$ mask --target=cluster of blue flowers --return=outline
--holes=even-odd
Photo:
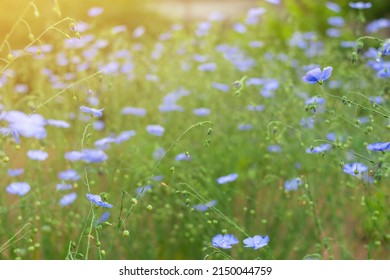
[[[212,238],[212,246],[219,248],[226,249],[231,249],[233,245],[238,244],[239,240],[232,234],[218,234]],[[256,250],[257,250],[267,245],[268,245],[269,241],[270,241],[269,236],[265,236],[255,235],[255,236],[244,239],[243,242],[245,245],[244,247],[252,248]]]

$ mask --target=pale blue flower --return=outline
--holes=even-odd
[[[29,192],[31,188],[29,184],[25,182],[15,182],[10,184],[6,187],[6,191],[10,194],[15,194],[21,196],[23,196]]]
[[[244,244],[246,244],[245,247],[250,247],[256,250],[267,245],[270,239],[269,240],[269,236],[265,236],[255,235],[254,237],[250,237],[243,240]]]
[[[88,113],[91,114],[96,117],[100,117],[104,114],[101,112],[105,109],[97,109],[84,106],[80,106],[80,110],[84,112],[84,113]]]
[[[352,8],[357,9],[368,9],[372,7],[372,3],[370,2],[349,2],[349,6]]]
[[[96,205],[105,208],[111,208],[114,207],[110,204],[101,200],[103,199],[99,196],[101,195],[94,195],[89,193],[89,194],[86,195],[88,200],[89,200]]]
[[[329,66],[323,69],[323,71],[322,72],[320,68],[315,68],[307,72],[305,76],[302,79],[304,82],[312,84],[317,83],[321,84],[331,76],[333,68]]]
[[[165,128],[162,126],[157,124],[155,125],[148,125],[146,128],[147,132],[152,135],[158,136],[162,136],[164,134]]]
[[[233,247],[231,246],[240,242],[238,240],[233,234],[227,234],[221,235],[223,234],[218,234],[212,238],[212,246],[219,248],[225,249],[229,249]]]
[[[237,173],[234,173],[224,176],[218,178],[217,180],[218,184],[224,184],[234,181],[238,178],[238,174]]]
[[[285,181],[284,186],[285,190],[288,191],[297,190],[299,185],[301,185],[303,182],[301,178],[297,177],[298,178],[294,178],[287,181]]]
[[[30,150],[27,152],[27,156],[31,159],[34,160],[43,161],[48,157],[48,153],[40,150]]]
[[[67,206],[71,204],[76,200],[77,196],[78,195],[74,192],[67,194],[62,197],[59,202],[62,207]]]
[[[217,201],[215,200],[211,200],[213,201],[210,201],[204,204],[193,205],[192,207],[196,210],[202,212],[206,211],[211,207],[215,206],[217,203]]]
[[[367,149],[373,151],[390,151],[390,142],[377,142],[375,143],[369,144],[367,145]]]

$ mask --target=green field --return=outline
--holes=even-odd
[[[142,260],[187,259],[389,259],[390,255],[390,152],[390,44],[389,37],[390,21],[375,14],[379,8],[352,7],[345,1],[339,5],[323,1],[316,5],[304,0],[302,7],[290,1],[280,4],[264,1],[236,19],[212,17],[200,22],[181,24],[156,15],[137,12],[133,19],[120,11],[128,6],[122,0],[112,7],[99,1],[64,6],[59,17],[60,5],[44,4],[29,2],[4,18],[6,29],[0,45],[0,259],[138,259]]]

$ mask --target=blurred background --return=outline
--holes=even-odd
[[[29,7],[30,11],[25,18],[32,31],[39,31],[64,17],[71,17],[78,21],[92,21],[99,29],[110,28],[116,25],[126,25],[130,31],[141,25],[145,26],[151,35],[160,33],[173,23],[181,23],[187,26],[196,21],[207,20],[223,16],[224,20],[231,21],[244,17],[249,8],[262,4],[269,12],[275,13],[271,20],[268,16],[267,22],[263,22],[266,31],[272,30],[273,36],[289,37],[294,30],[299,29],[305,31],[316,31],[324,33],[327,26],[326,20],[331,11],[324,9],[325,0],[318,1],[302,0],[186,0],[117,0],[113,1],[99,0],[86,0],[80,1],[68,0],[64,1],[58,0],[41,0],[37,1],[25,0],[0,0],[1,9],[0,40],[2,41],[20,15],[30,2],[35,3],[40,13],[39,17],[34,16],[32,5]],[[374,0],[372,9],[363,10],[367,23],[373,19],[390,17],[390,1]],[[28,32],[26,24],[19,24],[10,41],[15,48],[26,45]],[[341,7],[340,15],[348,18],[351,14],[358,12],[348,7],[349,0],[332,1]],[[97,19],[88,16],[88,10],[95,5],[104,8],[104,16]]]

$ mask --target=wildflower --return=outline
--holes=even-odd
[[[96,17],[103,13],[103,8],[101,7],[93,7],[89,9],[88,12],[88,16],[91,17]]]
[[[133,32],[133,38],[138,38],[142,36],[145,32],[145,27],[143,26],[138,26]]]
[[[207,108],[197,108],[192,111],[193,113],[194,114],[200,116],[204,116],[209,115],[211,110]]]
[[[362,9],[368,9],[372,7],[372,3],[370,2],[349,2],[349,6],[352,8],[361,10]]]
[[[104,114],[101,112],[105,109],[96,109],[84,106],[80,106],[80,110],[86,113],[89,113],[95,116],[96,117],[100,117]]]
[[[314,118],[310,116],[306,118],[302,118],[300,121],[300,125],[306,128],[310,129],[314,128],[315,122],[315,118]]]
[[[324,68],[322,72],[320,68],[315,68],[307,72],[305,76],[302,79],[304,82],[312,84],[317,83],[321,84],[320,85],[331,76],[333,68],[329,66],[325,68]]]
[[[137,195],[142,196],[146,193],[144,192],[146,192],[152,189],[152,185],[145,185],[147,186],[143,186],[136,189],[136,191]]]
[[[176,161],[187,161],[191,160],[191,156],[186,154],[187,153],[181,153],[175,156],[175,158]]]
[[[224,176],[218,178],[217,180],[218,184],[224,184],[234,181],[238,178],[238,174],[234,173]]]
[[[85,149],[81,151],[82,155],[81,159],[86,162],[89,163],[98,163],[107,160],[108,157],[107,154],[105,154],[103,150],[93,149]]]
[[[341,11],[341,9],[339,5],[335,3],[331,2],[328,2],[327,1],[326,6],[329,10],[333,10],[332,11],[337,13]]]
[[[47,122],[47,124],[52,126],[64,128],[69,128],[70,126],[70,124],[68,122],[61,120],[48,119]]]
[[[80,178],[79,174],[74,170],[72,169],[68,169],[70,170],[63,171],[58,173],[58,175],[59,179],[63,180],[67,180],[78,181]]]
[[[71,152],[66,152],[64,156],[67,159],[71,161],[77,161],[81,159],[82,157],[82,153],[79,151],[69,151]]]
[[[264,236],[256,235],[253,237],[246,238],[246,239],[242,241],[247,245],[244,247],[251,247],[256,250],[267,245],[270,239],[269,240],[269,236]]]
[[[331,26],[341,27],[343,26],[345,22],[344,23],[344,18],[339,16],[334,16],[336,17],[332,17],[328,18],[328,24],[333,25]]]
[[[267,148],[267,149],[269,152],[278,153],[282,152],[282,149],[280,145],[269,145]]]
[[[215,200],[211,200],[213,201],[210,201],[204,204],[193,205],[193,207],[195,210],[203,212],[217,204],[217,201]]]
[[[20,169],[8,169],[8,175],[12,177],[21,176],[19,175],[23,174],[24,170],[23,168],[18,168]]]
[[[367,32],[372,33],[376,32],[381,29],[385,28],[389,28],[390,26],[390,21],[389,19],[381,18],[382,19],[375,20],[368,24],[366,28]]]
[[[367,145],[367,149],[373,151],[390,151],[390,142],[377,142],[375,143],[369,144]]]
[[[159,125],[148,125],[146,128],[147,132],[152,135],[158,136],[162,136],[164,134],[165,128],[163,126]]]
[[[265,107],[264,105],[248,105],[247,108],[249,111],[263,111]]]
[[[124,107],[121,112],[122,112],[123,115],[130,115],[141,116],[145,116],[146,114],[146,109],[142,108],[128,107]]]
[[[93,128],[97,131],[100,131],[104,129],[105,125],[105,123],[103,121],[99,120],[97,122],[96,120],[93,124]]]
[[[238,239],[232,234],[228,234],[222,235],[223,234],[219,234],[215,236],[214,236],[212,240],[212,244],[215,248],[216,247],[224,249],[228,249],[232,248],[232,245],[239,243]]]
[[[216,70],[217,66],[217,64],[213,63],[205,63],[203,64],[202,64],[198,66],[198,70],[202,71],[203,72],[211,72]]]
[[[72,189],[72,185],[71,184],[59,183],[57,184],[56,185],[56,189],[59,191],[65,190],[69,190]]]
[[[60,202],[59,202],[62,207],[67,206],[71,204],[76,200],[77,196],[77,194],[73,192],[68,194],[67,194],[63,196],[60,200]]]
[[[247,130],[251,130],[253,127],[253,125],[251,124],[240,124],[238,127],[239,130],[243,131]]]
[[[317,153],[321,153],[327,151],[331,148],[332,145],[327,143],[316,147],[311,147],[306,149],[306,153],[313,153],[311,154]]]
[[[101,195],[86,194],[88,200],[89,200],[96,205],[105,208],[111,208],[114,207],[110,204],[101,200],[103,199],[99,196]]]
[[[98,220],[98,223],[102,223],[106,221],[107,221],[110,216],[110,213],[108,212],[104,212],[100,217]]]
[[[301,185],[303,183],[302,179],[301,179],[297,177],[287,181],[284,183],[284,187],[286,191],[297,190],[299,185]]]
[[[30,159],[35,160],[43,161],[44,160],[48,157],[48,153],[40,150],[31,150],[27,152],[27,155]]]
[[[216,82],[212,82],[212,87],[223,92],[228,92],[230,88],[230,86],[226,84]]]
[[[127,140],[136,135],[136,131],[132,130],[127,130],[129,131],[124,131],[120,133],[117,137],[113,139],[116,144],[119,144]]]
[[[238,33],[244,33],[248,30],[247,29],[246,25],[245,25],[241,23],[236,23],[233,25],[233,29]]]
[[[356,176],[360,175],[364,172],[368,170],[368,167],[358,162],[353,163],[345,164],[344,163],[343,172],[344,172],[348,174],[356,177]]]
[[[21,196],[23,196],[29,192],[31,188],[29,184],[25,182],[16,182],[9,184],[6,189],[6,191],[10,194],[15,194]]]
[[[45,138],[47,134],[45,129],[46,121],[41,115],[37,114],[33,114],[29,116],[19,111],[8,111],[3,119],[9,123],[9,128],[17,133],[17,135],[22,135],[23,137],[41,139]]]

